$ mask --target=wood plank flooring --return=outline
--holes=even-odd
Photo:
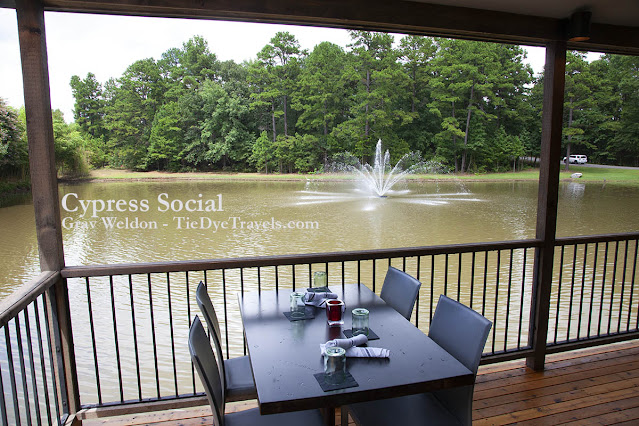
[[[526,368],[523,360],[480,367],[474,394],[473,421],[475,425],[501,425],[512,424],[537,425],[580,425],[639,424],[639,340],[547,356],[546,369],[542,372],[535,372]],[[83,425],[93,426],[106,425],[122,426],[126,425],[187,426],[211,424],[210,409],[206,407],[186,409],[84,421]],[[256,400],[238,403],[227,404],[227,411],[231,412],[256,407]],[[340,424],[339,410],[336,423]]]

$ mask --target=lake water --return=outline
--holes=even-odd
[[[407,182],[386,198],[371,197],[354,187],[354,182],[275,182],[179,181],[175,182],[118,182],[60,185],[60,192],[66,265],[149,262],[421,246],[534,238],[535,233],[537,182]],[[189,321],[197,313],[192,294],[203,273],[191,273],[188,287],[182,274],[153,274],[153,285],[144,276],[90,279],[91,311],[87,283],[82,279],[68,280],[77,364],[82,404],[96,403],[97,369],[103,402],[118,401],[120,361],[124,399],[138,398],[136,365],[139,355],[140,392],[144,398],[157,396],[158,388],[163,396],[191,392],[195,382],[186,345]],[[525,279],[521,276],[522,252],[505,253],[500,261],[502,283],[509,279],[509,255],[514,268],[512,296],[494,273],[495,252],[485,264],[494,269],[482,278],[482,254],[478,255],[475,288],[472,292],[467,265],[457,271],[457,255],[423,266],[439,272],[432,294],[443,293],[443,277],[450,280],[449,293],[467,303],[474,294],[476,307],[482,297],[488,319],[500,318],[487,345],[498,350],[506,340],[510,348],[525,344],[532,273],[529,268]],[[557,235],[566,236],[637,231],[639,227],[639,189],[618,186],[561,182]],[[0,273],[0,299],[39,272],[33,208],[29,202],[0,209],[0,227],[2,234]],[[240,291],[238,270],[227,272],[224,286],[219,272],[210,272],[208,289],[215,305],[229,314],[222,333],[229,333],[228,348],[231,357],[243,354],[241,319],[233,295]],[[573,301],[569,277],[561,291],[561,304],[556,290],[551,297],[552,306],[562,304],[562,313],[556,324],[561,336],[568,331],[566,313]],[[585,301],[607,300],[594,316],[609,318],[607,308],[613,286],[597,289],[584,286]],[[419,307],[420,327],[426,331],[429,309],[430,279],[424,275]],[[360,280],[370,286],[374,272],[379,286],[387,266],[382,260],[372,269],[365,263]],[[573,257],[577,274],[577,287],[585,253],[566,251],[565,273],[568,278]],[[255,289],[259,280],[255,270],[244,271],[245,290]],[[274,288],[273,268],[263,268],[262,288]],[[290,286],[289,268],[280,280],[282,288]],[[116,355],[114,325],[116,315],[120,359]],[[347,271],[346,282],[356,282],[359,272]],[[343,272],[332,269],[329,273],[329,285]],[[90,312],[93,316],[95,344],[89,334]],[[617,301],[624,284],[617,282],[613,290]],[[504,329],[503,316],[513,322],[509,333]],[[408,272],[415,271],[414,259],[409,259]],[[515,326],[519,323],[524,333],[520,340]],[[615,324],[616,314],[602,324]],[[591,247],[586,264],[593,264]],[[97,358],[92,357],[94,343],[97,349]]]
[[[165,261],[420,246],[533,238],[535,234],[537,182],[409,182],[399,186],[398,191],[387,198],[370,197],[354,188],[354,182],[329,182],[177,181],[173,182],[116,182],[61,185],[62,215],[66,225],[63,234],[66,265],[75,265]],[[639,229],[639,189],[623,186],[561,182],[557,236],[566,236],[635,231]],[[39,273],[33,206],[28,201],[24,204],[0,208],[0,226],[3,243],[0,247],[0,298]],[[187,211],[187,207],[192,210],[212,208],[219,211]]]

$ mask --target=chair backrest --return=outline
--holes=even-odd
[[[225,395],[216,358],[207,335],[198,316],[196,316],[190,328],[189,337],[189,349],[194,366],[203,385],[212,410],[213,418],[213,424],[216,426],[224,426]]]
[[[208,329],[213,335],[214,346],[217,359],[217,363],[223,383],[223,386],[226,387],[224,361],[220,337],[220,328],[216,313],[209,296],[206,287],[201,280],[196,290],[196,301],[205,319]]]
[[[458,302],[442,294],[438,302],[430,327],[428,335],[439,345],[452,355],[476,375],[480,360],[492,323],[480,314]]]
[[[413,277],[406,273],[393,267],[389,267],[381,290],[380,297],[409,321],[421,286],[421,283]]]
[[[458,302],[441,294],[429,330],[429,337],[452,355],[476,375],[480,360],[492,323],[480,314]],[[472,408],[474,385],[473,385],[432,392],[435,396],[459,421],[463,425],[472,425]]]

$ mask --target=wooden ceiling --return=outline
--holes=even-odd
[[[434,0],[414,1],[392,0],[43,0],[45,10],[71,12],[230,20],[309,25],[394,32],[533,45],[543,45],[549,41],[566,39],[566,24],[572,12],[587,7],[592,13],[591,38],[586,42],[568,42],[568,48],[574,49],[639,55],[639,0],[533,0]],[[15,7],[16,0],[0,0],[0,7]]]

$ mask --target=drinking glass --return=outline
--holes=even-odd
[[[316,271],[318,272],[314,272],[313,279],[313,287],[327,287],[327,273],[323,271]]]
[[[326,302],[326,312],[328,325],[332,327],[335,326],[340,326],[344,324],[343,318],[343,314],[345,307],[344,302],[338,299],[331,299]]]
[[[290,296],[290,312],[291,318],[298,319],[305,317],[305,305],[303,299],[305,293],[299,292],[292,292]]]
[[[346,359],[345,350],[340,347],[331,347],[326,349],[324,357],[324,369],[325,379],[327,383],[336,384],[341,382],[345,379],[346,369]]]
[[[369,335],[369,311],[364,308],[357,308],[352,310],[352,332],[353,336],[363,334],[367,336]]]

